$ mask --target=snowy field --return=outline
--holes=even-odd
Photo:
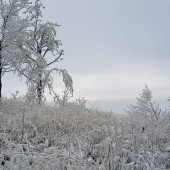
[[[144,90],[138,101],[137,106],[131,106],[125,115],[115,115],[112,113],[107,113],[100,110],[88,109],[84,106],[84,100],[79,100],[75,102],[69,103],[64,106],[56,106],[28,104],[20,99],[3,99],[0,112],[0,170],[85,170],[159,170],[170,169],[170,117],[168,112],[162,112],[156,120],[152,115],[153,112],[147,111],[148,115],[139,113],[143,108],[148,109],[152,109],[146,99],[145,97],[147,89]]]

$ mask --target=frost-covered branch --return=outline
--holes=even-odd
[[[73,93],[72,80],[66,70],[62,69],[52,68],[50,71],[49,66],[53,66],[53,64],[62,60],[61,56],[64,55],[64,50],[60,48],[62,44],[57,38],[56,31],[56,27],[58,27],[57,23],[48,22],[42,23],[42,9],[44,8],[40,0],[36,0],[34,5],[29,8],[28,7],[29,21],[30,26],[27,30],[23,39],[18,42],[18,50],[19,48],[18,55],[17,68],[16,70],[19,74],[19,76],[25,76],[27,79],[26,83],[29,88],[28,94],[32,94],[40,105],[44,96],[44,91],[47,86],[51,92],[53,84],[53,79],[51,74],[54,70],[63,76],[63,80],[66,90],[72,95]],[[52,59],[48,59],[49,54],[56,58]]]
[[[30,1],[28,0],[0,0],[0,97],[1,99],[2,80],[2,76],[6,73],[14,70],[15,65],[12,64],[15,63],[10,61],[15,60],[16,60],[15,55],[13,55],[8,51],[13,51],[14,54],[14,46],[16,46],[15,41],[16,43],[16,39],[19,40],[24,34],[25,30],[28,26],[27,17],[23,14],[21,18],[20,13],[23,13],[28,6],[30,5]]]

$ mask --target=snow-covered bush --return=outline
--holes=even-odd
[[[156,127],[152,125],[152,119],[147,119],[139,114],[115,115],[105,112],[93,109],[89,109],[84,106],[81,101],[77,102],[67,103],[63,106],[44,104],[40,106],[32,103],[28,103],[22,99],[9,99],[3,98],[0,113],[0,169],[9,169],[13,170],[24,169],[66,170],[64,169],[73,170],[125,170],[123,169],[132,170],[139,169],[143,170],[160,169],[170,169],[170,137],[169,133],[170,129],[170,121],[167,117],[167,114],[162,114],[156,123]]]

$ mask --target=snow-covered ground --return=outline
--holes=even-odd
[[[100,110],[88,109],[79,103],[69,103],[62,107],[46,105],[39,106],[27,103],[21,100],[3,99],[1,104],[0,117],[0,170],[84,170],[159,170],[170,169],[170,117],[166,114],[162,115],[160,119],[156,122],[153,122],[153,120],[137,114],[133,116],[129,114],[125,115],[114,115],[111,113],[107,113]]]

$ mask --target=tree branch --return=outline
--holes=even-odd
[[[47,66],[48,66],[56,62],[58,62],[58,61],[61,57],[62,56],[64,51],[62,50],[57,58],[51,62],[46,65]]]

